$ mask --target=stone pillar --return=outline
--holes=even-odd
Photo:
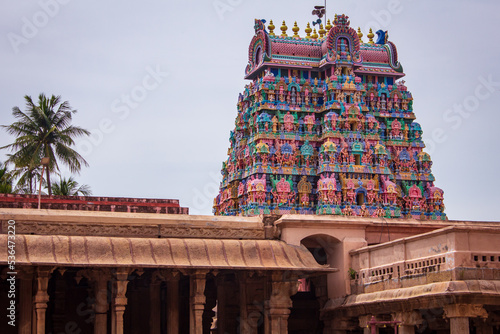
[[[423,322],[421,315],[419,311],[414,310],[409,312],[400,312],[393,314],[393,321],[399,321],[398,328],[398,334],[415,334],[415,326],[421,325]]]
[[[465,317],[457,317],[455,318],[450,318],[450,333],[457,334],[468,334],[470,333],[469,324],[469,318]]]
[[[203,321],[202,317],[205,306],[205,300],[206,298],[204,293],[206,280],[206,272],[202,271],[197,271],[190,276],[190,334],[203,334]]]
[[[153,276],[150,286],[150,297],[149,295],[150,303],[150,308],[149,331],[150,334],[160,334],[161,330],[161,304],[160,295],[161,285],[161,281],[157,279]]]
[[[130,270],[127,268],[117,268],[115,275],[116,280],[114,283],[114,301],[113,310],[114,315],[113,318],[113,330],[114,330],[113,334],[123,334],[123,317],[126,307],[127,303],[127,299],[126,295],[128,283],[128,277]]]
[[[167,305],[166,309],[167,315],[167,334],[179,334],[179,273],[175,272],[167,278]]]
[[[95,308],[94,334],[107,334],[107,313],[109,308],[108,295],[108,282],[111,277],[109,270],[100,270],[98,271],[94,271],[94,276],[93,278],[95,282],[94,290],[94,294],[96,299]]]
[[[442,309],[444,309],[445,317],[450,319],[450,332],[454,334],[469,334],[469,319],[472,318],[478,317],[486,319],[488,315],[486,311],[481,304],[451,304],[446,306]]]
[[[107,334],[107,314],[109,307],[108,292],[108,282],[111,278],[111,273],[109,269],[103,268],[99,269],[90,269],[80,270],[77,274],[77,283],[82,277],[86,277],[93,286],[93,292],[95,300],[94,310],[95,310],[94,330],[94,334]]]
[[[45,334],[46,315],[47,303],[49,300],[49,296],[47,290],[49,281],[53,268],[43,267],[37,267],[37,276],[36,280],[37,284],[37,291],[34,299],[36,319],[36,334]]]
[[[30,266],[22,270],[18,275],[20,282],[20,287],[19,291],[20,295],[19,304],[19,334],[31,334],[32,326],[33,304],[33,270]]]
[[[275,272],[272,274],[271,281],[272,289],[269,301],[270,332],[274,334],[288,334],[288,319],[292,305],[292,301],[290,297],[297,292],[299,284],[298,279],[295,275],[285,278],[283,272]]]

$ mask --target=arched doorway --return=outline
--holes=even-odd
[[[320,311],[328,300],[327,281],[327,274],[322,274],[317,276],[306,278],[302,278],[299,290],[292,298],[293,305],[288,322],[289,333],[294,334],[309,334],[323,333],[324,325],[320,318]],[[301,240],[301,244],[308,249],[319,264],[332,264],[334,261],[335,248],[340,244],[339,240],[327,235],[319,234],[306,237]]]

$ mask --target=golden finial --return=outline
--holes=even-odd
[[[282,32],[281,37],[287,37],[288,35],[287,36],[286,32],[288,28],[286,25],[285,20],[284,20],[281,27],[280,28]]]
[[[320,38],[324,38],[322,37],[324,36],[326,32],[323,27],[323,24],[320,24],[319,32],[320,36]]]
[[[318,37],[318,35],[315,28],[313,31],[313,33],[312,38],[315,39],[319,38]]]
[[[309,39],[311,38],[311,35],[310,35],[312,31],[312,29],[310,27],[310,23],[308,22],[305,30],[306,34],[306,38]]]
[[[363,37],[363,33],[361,31],[359,26],[358,29],[357,36],[358,34],[360,44],[363,44],[362,37]]]
[[[329,18],[327,21],[327,23],[325,27],[328,32],[332,27],[330,20]]]
[[[367,35],[367,36],[369,39],[368,44],[374,44],[373,39],[374,35],[372,31],[372,27],[371,29],[370,27],[369,32]]]
[[[334,22],[333,23],[335,27],[337,20],[337,14],[335,14],[334,18]]]
[[[300,29],[298,26],[296,21],[295,20],[294,27],[293,26],[292,30],[294,33],[293,37],[301,37],[298,34],[298,32]]]
[[[275,36],[274,31],[275,27],[272,20],[270,20],[270,22],[268,26],[269,31],[269,35],[271,36]]]

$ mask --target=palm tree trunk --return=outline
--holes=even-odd
[[[49,196],[52,195],[51,185],[50,178],[49,166],[47,165],[46,171],[47,175],[47,179],[48,191]]]
[[[51,184],[50,179],[50,171],[49,173],[50,166],[52,161],[50,161],[49,147],[47,143],[45,146],[45,157],[49,158],[49,160],[47,163],[46,169],[47,173],[47,179],[48,191],[48,195],[51,196],[52,194]]]

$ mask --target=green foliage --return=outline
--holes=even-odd
[[[1,148],[13,151],[6,162],[14,164],[15,169],[22,169],[26,171],[18,176],[24,176],[22,187],[30,183],[29,189],[33,193],[33,175],[39,167],[44,156],[50,158],[47,168],[47,181],[49,194],[51,194],[50,174],[59,170],[59,162],[69,167],[71,173],[78,173],[82,166],[89,166],[82,156],[70,147],[74,145],[74,138],[91,134],[90,132],[77,126],[71,125],[72,116],[77,110],[72,110],[68,101],[61,102],[61,97],[52,95],[49,99],[42,92],[39,96],[36,104],[29,95],[24,97],[26,102],[25,113],[15,106],[12,110],[12,114],[17,121],[9,125],[1,125],[8,133],[16,137],[14,142]]]
[[[81,185],[77,182],[71,176],[68,178],[61,177],[59,181],[54,183],[52,186],[52,192],[54,195],[71,196],[76,196],[80,195],[85,196],[90,196],[92,193],[90,187],[87,185]]]
[[[349,268],[348,273],[348,274],[350,278],[351,279],[355,279],[356,277],[357,272],[352,268]]]
[[[0,193],[8,194],[13,192],[12,185],[12,177],[10,173],[8,171],[6,164],[2,163],[0,163]]]

